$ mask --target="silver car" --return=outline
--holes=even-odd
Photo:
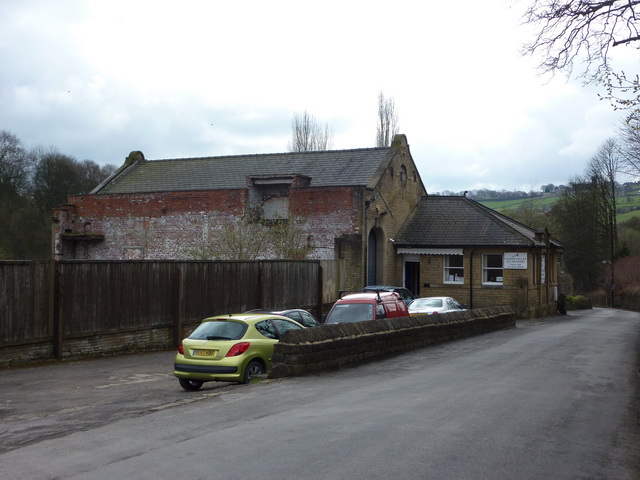
[[[408,308],[410,315],[420,315],[446,313],[456,311],[462,311],[466,310],[466,305],[460,304],[458,301],[451,297],[424,297],[415,299],[409,306]]]

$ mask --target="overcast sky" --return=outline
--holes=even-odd
[[[293,115],[305,111],[333,129],[333,149],[375,147],[378,92],[394,99],[401,133],[406,133],[412,153],[428,192],[473,190],[480,188],[536,190],[544,183],[564,184],[575,174],[582,174],[588,161],[604,140],[615,135],[621,116],[596,95],[604,90],[585,86],[576,80],[540,78],[535,69],[536,59],[519,55],[523,41],[531,40],[531,30],[519,24],[524,0],[459,0],[455,2],[379,1],[304,1],[130,0],[0,0],[0,128],[16,135],[27,146],[53,147],[77,159],[120,165],[131,150],[143,150],[147,160],[288,151]]]

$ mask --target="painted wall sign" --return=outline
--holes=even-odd
[[[527,253],[517,252],[506,252],[503,257],[504,269],[527,269]]]

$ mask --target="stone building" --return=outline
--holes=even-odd
[[[133,152],[119,169],[88,195],[72,196],[55,213],[53,256],[57,259],[115,260],[186,260],[194,250],[206,244],[229,225],[248,219],[274,225],[299,219],[309,259],[344,260],[345,289],[357,290],[368,284],[404,285],[421,296],[448,295],[472,307],[511,305],[520,311],[554,311],[557,294],[558,262],[562,246],[546,232],[537,232],[466,197],[428,196],[404,135],[396,135],[390,147],[315,152],[264,154],[146,161],[142,152]],[[273,252],[265,251],[261,258],[275,258]]]
[[[405,284],[411,285],[419,296],[451,296],[473,308],[509,305],[518,311],[539,315],[554,313],[558,295],[558,267],[563,246],[551,237],[548,231],[536,231],[478,203],[464,196],[424,196],[395,239],[395,251],[405,273]]]

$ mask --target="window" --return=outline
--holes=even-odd
[[[356,322],[370,320],[374,319],[374,304],[356,303],[335,304],[329,313],[325,323],[327,324]]]
[[[292,322],[287,319],[281,318],[283,319],[276,319],[272,320],[275,326],[278,331],[278,338],[280,338],[289,330],[294,330],[301,329],[302,327]]]
[[[264,175],[250,176],[250,186],[248,194],[247,210],[252,216],[253,220],[280,220],[289,218],[289,194],[290,188],[300,177],[293,175],[276,176]]]
[[[243,336],[247,329],[247,325],[242,323],[222,320],[214,320],[201,323],[187,338],[200,340],[213,339],[238,340]]]
[[[400,171],[400,178],[401,186],[404,187],[406,186],[407,182],[407,170],[405,166],[403,165],[402,164]]]
[[[266,321],[259,322],[255,324],[255,329],[260,333],[268,338],[274,339],[278,339],[278,332],[272,320],[264,320]]]
[[[317,320],[310,314],[306,312],[299,312],[300,318],[301,316],[299,323],[300,323],[306,327],[311,327],[318,326],[319,324]]]
[[[444,283],[464,283],[464,274],[463,261],[464,257],[461,255],[446,255],[444,261]]]
[[[502,254],[483,254],[483,284],[494,284],[503,285],[503,258]]]
[[[463,310],[464,308],[461,304],[454,299],[452,298],[448,298],[447,301],[447,305],[449,310]]]

